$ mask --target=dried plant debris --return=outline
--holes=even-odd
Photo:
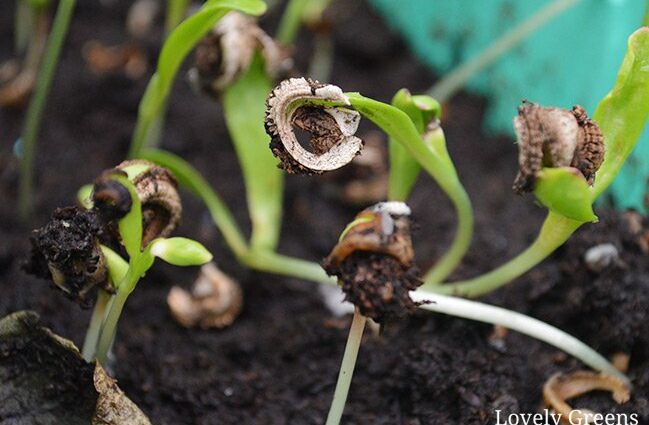
[[[97,75],[115,74],[122,73],[131,80],[136,80],[144,76],[147,70],[147,60],[144,51],[138,46],[131,43],[109,46],[102,43],[96,40],[90,40],[82,47],[82,54],[87,66],[91,72]]]
[[[405,204],[398,202],[384,202],[362,211],[345,231],[341,239],[324,262],[323,266],[328,274],[337,276],[348,301],[352,302],[364,316],[369,317],[378,322],[394,317],[401,317],[416,310],[419,303],[414,302],[408,294],[422,284],[419,271],[414,265],[414,255],[410,233],[410,210]]]
[[[26,271],[39,277],[49,279],[70,298],[83,305],[87,303],[89,291],[97,285],[112,293],[113,289],[107,277],[107,268],[103,254],[100,248],[99,238],[103,231],[103,226],[95,213],[75,207],[58,208],[53,213],[50,221],[44,226],[34,231],[30,239],[32,246],[31,257],[23,267]]]
[[[292,78],[281,82],[271,93],[267,99],[265,127],[271,138],[270,147],[273,153],[280,161],[280,168],[292,174],[318,174],[337,169],[351,162],[360,151],[363,144],[362,140],[355,136],[360,120],[360,114],[352,109],[349,100],[339,87],[303,78]],[[295,133],[294,126],[310,134],[311,152],[301,146]]]
[[[107,170],[96,180],[93,192],[93,200],[95,207],[102,217],[108,220],[118,219],[124,216],[130,209],[131,200],[128,191],[121,185],[109,177],[116,172],[128,173],[135,188],[142,206],[143,226],[142,246],[146,246],[155,238],[169,236],[178,225],[181,219],[182,209],[181,201],[177,189],[177,182],[169,171],[148,161],[142,160],[129,160],[121,163],[115,169]]]
[[[593,183],[596,172],[603,162],[605,149],[603,136],[597,124],[588,117],[584,108],[578,105],[569,110],[553,107],[543,107],[530,102],[524,101],[518,110],[518,114],[514,119],[514,126],[517,136],[519,151],[519,171],[513,186],[514,191],[518,193],[533,191],[535,181],[543,167],[572,167],[578,170],[589,183]]]
[[[209,94],[218,95],[226,88],[232,84],[245,72],[249,69],[256,52],[260,51],[263,57],[267,74],[275,78],[280,77],[292,67],[292,61],[288,52],[278,44],[258,26],[255,18],[239,12],[233,11],[224,16],[196,48],[196,66],[190,71],[189,78],[192,83]]]
[[[95,409],[95,413],[92,421],[92,425],[150,425],[150,421],[138,407],[134,402],[129,399],[119,387],[116,380],[112,379],[105,371],[98,362],[96,364],[93,379],[94,388],[99,393]]]
[[[543,388],[543,394],[546,405],[552,408],[564,418],[570,418],[574,423],[587,424],[592,423],[596,414],[586,409],[575,409],[568,404],[567,401],[593,391],[608,391],[612,393],[612,397],[618,404],[622,404],[626,402],[630,399],[630,388],[628,384],[616,377],[602,373],[598,373],[587,371],[578,371],[568,374],[558,373],[552,376],[545,384]]]
[[[109,378],[100,366],[85,362],[72,342],[54,334],[49,330],[40,326],[38,314],[28,311],[22,311],[10,315],[0,320],[0,383],[0,418],[11,418],[10,423],[23,424],[59,424],[128,425],[149,425],[149,421],[136,405],[124,395],[113,380]]]
[[[210,262],[202,267],[199,275],[193,286],[191,293],[177,286],[173,286],[166,299],[171,312],[176,321],[185,327],[199,327],[204,329],[213,328],[222,328],[231,325],[239,314],[243,306],[243,297],[239,284],[220,270],[214,263]]]
[[[26,104],[35,86],[37,76],[46,45],[49,29],[49,18],[46,13],[41,13],[33,17],[37,20],[35,33],[30,38],[26,54],[22,60],[14,59],[9,60],[0,64],[0,107],[19,108]]]

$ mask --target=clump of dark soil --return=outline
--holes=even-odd
[[[422,283],[419,270],[411,265],[405,265],[392,256],[383,254],[364,251],[359,251],[353,253],[338,265],[326,267],[326,271],[330,274],[338,276],[346,300],[357,306],[363,315],[381,322],[387,319],[402,317],[409,313],[413,313],[421,303],[415,302],[409,297],[409,292],[416,289]]]
[[[44,226],[34,231],[30,238],[32,246],[29,261],[24,264],[25,271],[43,279],[50,280],[70,298],[82,304],[86,302],[86,293],[96,285],[105,286],[107,290],[111,290],[107,282],[107,269],[104,262],[104,258],[99,246],[99,239],[103,231],[103,226],[97,216],[92,211],[86,211],[76,207],[56,208],[53,213],[50,221]]]
[[[164,302],[172,285],[190,286],[197,271],[156,264],[130,296],[121,319],[115,346],[116,372],[120,387],[158,424],[322,424],[330,403],[349,325],[349,318],[335,318],[324,308],[315,284],[245,271],[233,259],[203,206],[184,192],[184,222],[175,233],[205,242],[222,269],[242,283],[246,305],[237,321],[228,329],[207,331],[186,329],[174,322]],[[56,207],[71,204],[79,187],[124,159],[147,78],[133,81],[122,75],[97,76],[86,70],[80,50],[91,38],[118,44],[127,39],[122,27],[129,1],[79,2],[48,103],[38,145],[36,215],[28,225],[21,225],[14,210],[18,173],[12,147],[21,132],[22,112],[0,110],[0,200],[0,285],[0,316],[22,309],[35,309],[49,328],[81,345],[90,314],[19,269],[20,262],[29,255],[29,231],[42,226]],[[492,327],[450,317],[419,312],[403,320],[387,323],[380,338],[367,334],[362,345],[344,420],[347,424],[492,424],[495,409],[535,413],[541,406],[543,381],[555,373],[584,367],[550,346],[512,332],[494,339]],[[601,412],[626,411],[639,413],[641,424],[649,423],[649,364],[646,317],[649,270],[646,253],[634,243],[620,214],[598,211],[602,222],[584,227],[548,261],[486,300],[538,317],[566,330],[608,355],[621,351],[631,354],[629,373],[634,385],[631,402],[619,407],[605,395],[596,394],[579,400],[579,404]],[[450,151],[476,210],[476,232],[472,248],[452,279],[476,276],[514,256],[532,241],[545,213],[528,198],[516,197],[508,190],[516,172],[516,149],[511,140],[487,136],[478,129],[483,113],[483,99],[461,95],[445,106],[444,127]],[[333,38],[336,53],[331,83],[387,102],[403,86],[420,93],[434,82],[428,70],[420,65],[363,1],[336,2]],[[178,81],[171,96],[163,147],[187,159],[213,184],[246,232],[249,228],[241,173],[218,104],[205,97],[197,97],[183,81]],[[339,233],[359,210],[330,197],[318,177],[288,176],[280,252],[315,261],[322,260],[336,243]],[[408,203],[420,230],[413,235],[418,266],[425,271],[448,247],[454,233],[455,220],[452,205],[428,177],[421,177]],[[584,264],[583,255],[591,245],[606,242],[616,245],[621,262],[596,274]],[[12,9],[0,15],[0,61],[12,55]],[[312,39],[306,32],[296,49],[297,68],[306,70]],[[162,32],[159,27],[146,43],[150,67],[154,64]],[[264,23],[273,28],[279,15],[273,10]],[[359,136],[373,128],[362,121]]]

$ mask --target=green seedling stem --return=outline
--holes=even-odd
[[[420,306],[422,309],[500,326],[516,331],[549,344],[573,356],[594,369],[618,377],[626,383],[630,383],[629,378],[624,375],[602,356],[582,342],[561,330],[534,318],[506,309],[470,300],[438,294],[429,293],[419,290],[411,293],[413,300],[430,302]]]
[[[276,36],[277,40],[284,45],[289,45],[293,43],[301,26],[304,10],[308,5],[309,0],[289,0],[282,16]]]
[[[84,359],[89,362],[95,359],[95,352],[97,345],[101,328],[113,299],[113,295],[102,289],[98,289],[98,294],[84,342],[82,353]],[[109,279],[113,284],[113,286],[116,290],[128,270],[128,263],[121,258],[118,254],[109,248],[102,245],[101,249],[106,259],[108,266]]]
[[[223,92],[222,101],[226,124],[237,154],[244,178],[248,207],[252,225],[250,248],[254,251],[275,251],[279,239],[281,223],[284,181],[284,175],[277,165],[277,160],[267,148],[270,140],[264,129],[265,105],[265,98],[272,88],[271,80],[266,73],[263,61],[260,55],[256,55],[249,69]]]
[[[341,421],[353,374],[362,338],[363,332],[367,320],[356,308],[353,318],[340,369],[332,403],[326,421],[326,425],[338,425]]]
[[[457,213],[458,221],[457,232],[450,248],[431,271],[428,278],[432,281],[440,281],[449,274],[459,263],[466,252],[471,242],[474,222],[472,206],[469,198],[457,175],[455,168],[446,150],[442,133],[431,133],[430,140],[424,141],[408,114],[393,106],[367,98],[357,93],[346,93],[354,109],[377,125],[394,140],[400,143],[407,151],[410,156],[418,161],[420,166],[429,173],[451,200]]]
[[[239,262],[255,270],[299,278],[320,283],[335,283],[335,279],[328,276],[317,263],[279,254],[275,252],[264,250],[252,250],[245,239],[231,212],[219,196],[194,167],[180,157],[165,151],[154,149],[147,149],[142,152],[141,158],[151,161],[170,170],[174,175],[180,184],[204,202],[216,226],[223,236],[226,243]]]
[[[142,208],[134,186],[126,176],[116,174],[112,177],[127,189],[131,196],[132,203],[130,211],[118,223],[119,231],[122,242],[129,256],[128,266],[125,271],[123,265],[114,266],[115,262],[111,262],[111,256],[107,255],[110,275],[112,280],[120,282],[115,285],[116,292],[108,304],[100,329],[98,333],[96,351],[94,355],[100,363],[106,364],[107,356],[115,336],[118,322],[127,299],[134,289],[139,281],[153,264],[156,256],[171,264],[179,266],[199,265],[207,263],[212,259],[212,255],[199,243],[185,238],[159,238],[154,240],[141,250],[142,236]],[[86,352],[92,352],[89,347]]]
[[[189,4],[189,0],[167,0],[167,6],[165,18],[165,32],[168,34],[180,24],[183,20],[187,11]]]
[[[42,66],[39,72],[34,94],[28,108],[23,129],[22,142],[22,156],[20,164],[20,179],[18,204],[20,217],[25,221],[31,216],[33,205],[34,160],[37,140],[45,104],[52,82],[64,41],[66,37],[76,2],[75,0],[60,0],[50,35],[48,39]]]

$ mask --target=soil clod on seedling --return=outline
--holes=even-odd
[[[418,270],[414,264],[414,256],[410,232],[409,208],[403,203],[389,202],[378,204],[361,212],[345,231],[339,242],[325,260],[323,266],[328,274],[337,276],[348,301],[356,305],[363,315],[380,322],[392,317],[401,317],[416,310],[419,303],[414,302],[408,294],[422,284]]]
[[[34,231],[30,239],[32,246],[31,258],[24,266],[26,271],[39,277],[49,279],[70,298],[83,305],[87,303],[87,296],[91,289],[97,286],[101,287],[110,292],[114,291],[107,278],[107,270],[104,256],[100,248],[99,236],[104,232],[101,222],[93,212],[82,210],[76,207],[66,207],[55,210],[49,222],[41,228]]]
[[[572,167],[578,170],[589,183],[593,183],[596,172],[603,162],[605,149],[603,136],[597,124],[588,117],[584,108],[578,105],[569,110],[553,107],[543,107],[531,102],[524,101],[518,110],[518,114],[514,119],[514,125],[517,136],[519,149],[519,172],[513,185],[514,191],[518,193],[527,192],[533,190],[535,181],[544,166],[555,167]]]

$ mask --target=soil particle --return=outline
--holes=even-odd
[[[346,300],[357,306],[362,314],[379,322],[392,318],[402,317],[407,314],[415,312],[419,303],[415,302],[409,297],[409,292],[422,284],[419,271],[415,266],[402,264],[395,258],[389,255],[360,251],[352,254],[348,257],[334,269],[327,269],[328,273],[337,275],[344,291]]]
[[[50,221],[43,227],[34,231],[30,239],[32,246],[31,256],[24,268],[27,272],[42,278],[50,280],[70,298],[83,305],[87,302],[86,295],[94,286],[99,285],[111,291],[107,278],[107,271],[99,244],[99,239],[103,228],[98,217],[92,212],[73,207],[55,209]]]

